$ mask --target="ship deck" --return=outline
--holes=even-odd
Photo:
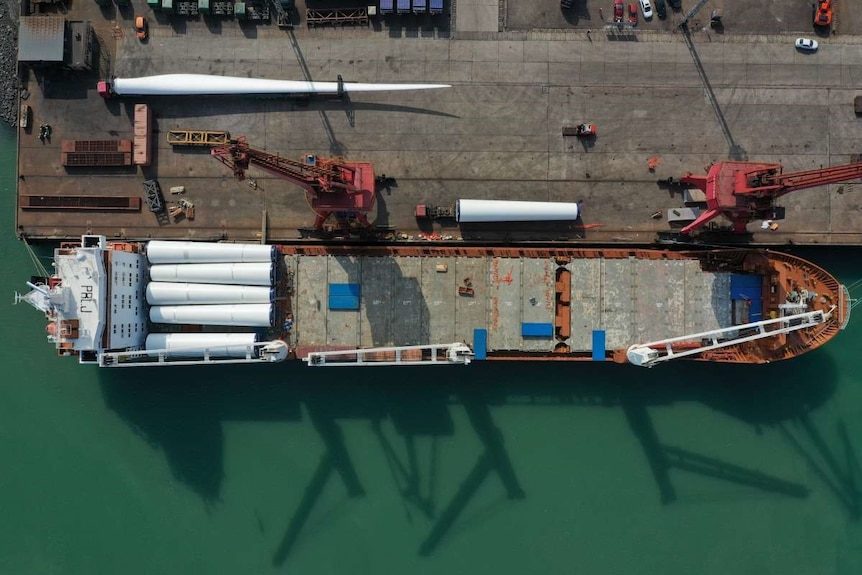
[[[307,351],[465,341],[474,344],[474,329],[486,329],[488,352],[553,352],[558,342],[554,335],[524,335],[523,324],[554,324],[557,262],[551,257],[510,257],[319,255],[284,255],[293,290],[291,304],[294,323],[290,343],[301,358]],[[702,272],[697,259],[636,259],[632,257],[596,258],[571,259],[564,267],[571,272],[570,294],[571,335],[565,342],[573,353],[591,353],[593,330],[604,330],[608,352],[635,344],[731,325],[730,274]],[[328,302],[330,284],[358,284],[361,290],[356,310],[332,309]],[[470,294],[459,294],[459,289],[469,286]]]
[[[624,35],[601,30],[596,18],[565,22],[555,0],[544,0],[549,21],[541,20],[532,2],[513,0],[502,4],[510,17],[508,31],[476,31],[463,20],[477,8],[463,1],[452,20],[429,20],[425,29],[399,19],[356,28],[296,28],[292,32],[229,20],[171,18],[136,4],[135,11],[150,18],[150,40],[142,44],[132,34],[132,10],[101,9],[94,3],[73,3],[67,18],[91,20],[99,40],[99,70],[88,74],[29,72],[23,77],[35,128],[19,130],[18,197],[110,195],[142,199],[142,181],[157,177],[164,189],[184,185],[197,210],[195,220],[160,218],[148,212],[17,210],[17,233],[38,239],[74,239],[85,233],[132,239],[161,238],[291,241],[315,219],[300,188],[252,170],[255,188],[236,180],[203,150],[173,149],[164,138],[170,129],[226,130],[258,147],[298,159],[308,152],[373,163],[376,173],[394,179],[380,193],[371,220],[412,237],[430,233],[481,240],[575,240],[632,245],[650,243],[669,223],[652,215],[683,206],[683,197],[657,185],[657,180],[680,176],[729,157],[781,162],[787,172],[845,163],[859,152],[860,134],[852,103],[862,74],[862,18],[851,11],[842,12],[842,34],[823,42],[816,56],[793,50],[794,30],[810,30],[809,11],[773,0],[758,5],[759,13],[727,3],[725,17],[735,28],[723,36],[696,29],[689,45],[673,30],[674,20],[646,22]],[[162,73],[201,73],[263,78],[333,80],[341,73],[346,81],[451,83],[450,90],[355,95],[350,102],[228,98],[129,98],[103,101],[95,91],[97,79]],[[790,194],[779,201],[789,217],[773,232],[751,223],[754,244],[862,244],[862,197],[853,183]],[[421,225],[414,217],[415,204],[447,205],[462,198],[580,201],[584,220],[569,226],[483,226],[466,229],[440,223]],[[65,168],[60,165],[60,144],[65,139],[132,139],[134,103],[150,103],[154,112],[153,165],[146,168]],[[591,143],[562,136],[561,128],[584,121],[596,123],[599,135]],[[36,137],[41,123],[53,126],[53,138],[43,143]],[[661,161],[648,170],[650,157]]]

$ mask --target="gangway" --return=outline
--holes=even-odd
[[[143,350],[101,353],[98,357],[98,367],[130,367],[227,364],[250,363],[274,363],[282,361],[287,358],[289,349],[286,343],[280,340],[274,340],[241,346],[230,346],[226,355],[224,347],[216,348],[202,348]]]
[[[827,311],[820,310],[796,314],[693,334],[642,344],[634,344],[627,349],[627,360],[634,365],[645,367],[652,367],[659,363],[768,337],[776,336],[812,327],[828,322],[837,306],[833,306]]]
[[[329,366],[389,366],[452,365],[468,365],[472,362],[474,354],[470,347],[463,343],[451,343],[408,346],[384,347],[361,349],[310,352],[303,360],[310,366],[318,367]]]

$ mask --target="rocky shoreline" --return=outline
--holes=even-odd
[[[16,125],[18,113],[18,91],[19,85],[17,75],[17,41],[19,5],[17,0],[0,0],[0,119],[10,125]]]

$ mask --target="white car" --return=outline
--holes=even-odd
[[[797,38],[795,42],[795,47],[798,49],[812,52],[818,50],[818,43],[816,40],[805,38]]]
[[[644,19],[651,19],[653,16],[653,11],[650,0],[640,0],[640,3]]]

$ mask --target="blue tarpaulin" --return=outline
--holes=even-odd
[[[330,310],[359,310],[360,284],[329,284],[329,291],[328,306]]]
[[[474,360],[485,360],[487,357],[487,329],[474,329],[473,342]]]
[[[522,337],[553,337],[553,324],[549,323],[526,323],[522,323]]]
[[[762,301],[762,277],[758,275],[742,274],[733,274],[731,277],[731,299],[735,301],[741,300],[747,302],[749,311],[748,316],[748,321],[753,322],[762,320],[762,310],[763,306]]]
[[[592,335],[592,361],[604,361],[606,358],[606,334],[605,330],[593,330]]]

